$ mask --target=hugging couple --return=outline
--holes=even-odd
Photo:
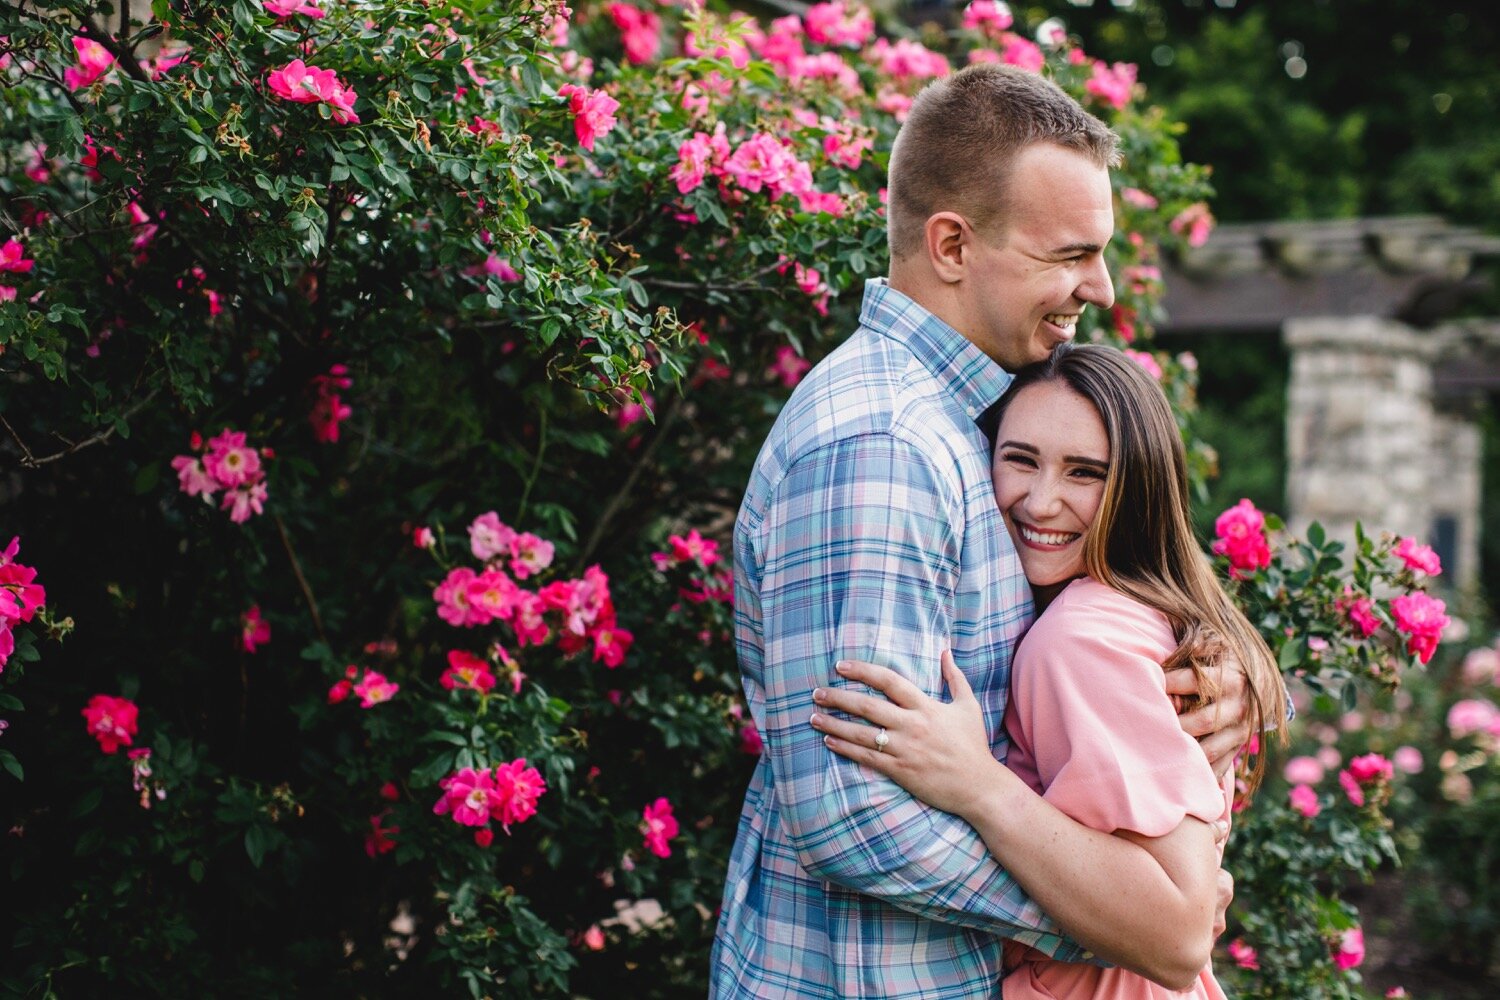
[[[713,998],[1223,998],[1208,963],[1232,884],[1219,867],[1235,784],[1234,765],[1251,733],[1284,727],[1286,696],[1268,648],[1220,587],[1191,529],[1182,440],[1162,390],[1140,366],[1114,349],[1070,344],[1080,313],[1114,302],[1103,253],[1114,229],[1109,167],[1118,160],[1118,137],[1054,85],[1032,73],[982,64],[932,84],[916,98],[888,161],[890,276],[867,283],[858,331],[809,373],[785,406],[758,458],[734,530],[736,641],[746,697],[766,747],[748,790],[731,859],[712,963]]]

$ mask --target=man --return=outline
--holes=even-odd
[[[890,279],[867,285],[858,332],[810,373],[786,405],[758,458],[735,529],[736,637],[746,694],[766,749],[747,794],[729,872],[713,959],[711,997],[998,997],[1002,938],[1016,939],[1062,959],[1088,959],[993,860],[973,829],[956,817],[927,807],[881,776],[829,753],[809,724],[814,687],[839,684],[832,665],[844,657],[892,665],[930,694],[943,691],[936,652],[949,645],[985,710],[998,758],[1007,750],[1002,723],[1012,651],[1032,616],[1030,594],[994,501],[983,416],[1007,387],[1012,372],[1070,338],[1085,307],[1109,308],[1114,294],[1102,255],[1114,227],[1108,168],[1117,158],[1117,137],[1049,81],[1007,67],[977,66],[937,82],[918,96],[893,149],[889,170]],[[1221,769],[1244,739],[1242,687],[1228,677],[1219,715],[1232,720],[1204,744]],[[1135,846],[1068,821],[1071,835],[1057,850],[1101,865]],[[1071,927],[1110,959],[1110,926]],[[1196,736],[1214,727],[1196,713],[1184,723]]]

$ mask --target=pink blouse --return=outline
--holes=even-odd
[[[1077,821],[1100,831],[1129,830],[1146,837],[1166,836],[1190,815],[1206,822],[1229,817],[1234,785],[1232,773],[1219,783],[1195,740],[1181,729],[1166,689],[1161,663],[1178,645],[1164,615],[1088,577],[1074,581],[1051,604],[1023,640],[1015,656],[1005,726],[1012,742],[1007,765],[1047,800]],[[1007,942],[1003,1000],[1225,1000],[1208,967],[1190,990],[1177,993],[1127,970],[1053,961],[1028,947]]]

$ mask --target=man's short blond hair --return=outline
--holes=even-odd
[[[888,167],[888,240],[893,262],[920,249],[926,220],[937,212],[952,211],[964,216],[979,233],[996,240],[1003,229],[1009,176],[1017,154],[1034,143],[1049,143],[1080,152],[1102,168],[1118,165],[1120,137],[1052,82],[1036,74],[1005,66],[981,63],[934,82],[918,94],[895,141]]]

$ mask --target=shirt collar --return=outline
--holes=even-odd
[[[860,323],[878,334],[897,340],[910,349],[915,357],[944,387],[947,393],[961,405],[972,420],[976,420],[998,400],[1014,378],[963,335],[906,295],[890,287],[885,278],[873,278],[866,281]]]

